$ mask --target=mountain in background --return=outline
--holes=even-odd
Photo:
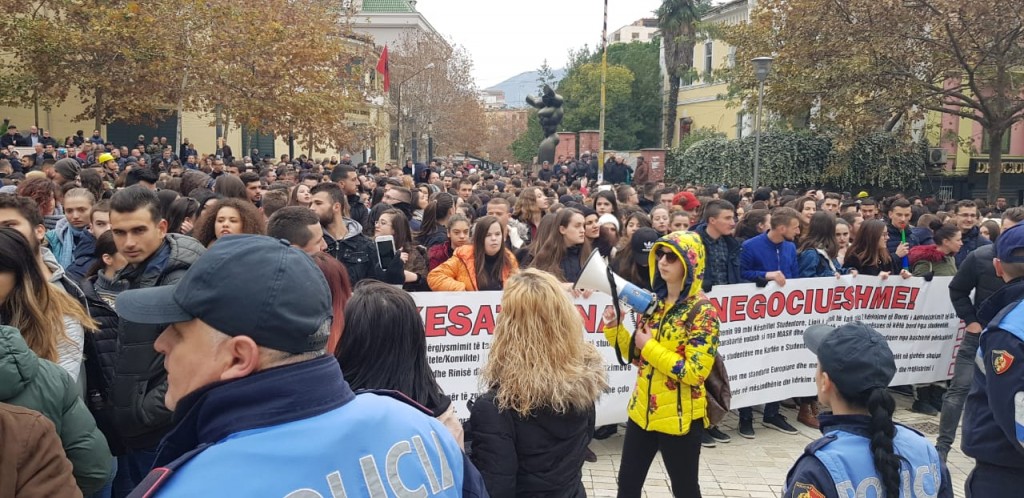
[[[505,102],[508,108],[523,108],[528,106],[525,101],[526,95],[537,94],[539,72],[535,70],[521,73],[486,89],[487,90],[500,90],[504,92],[505,98]],[[566,75],[566,69],[558,69],[552,71],[556,84]]]

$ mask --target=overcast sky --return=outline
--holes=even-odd
[[[419,0],[416,7],[439,33],[467,49],[473,59],[474,67],[473,75],[479,88],[487,88],[522,72],[538,69],[545,58],[554,70],[565,66],[568,51],[589,44],[592,48],[600,44],[603,15],[603,1],[596,0]],[[652,12],[661,4],[660,0],[609,0],[608,29],[610,33],[643,17],[653,17]]]

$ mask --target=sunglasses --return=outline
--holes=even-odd
[[[674,263],[678,261],[678,255],[674,252],[670,250],[660,250],[656,252],[657,256],[656,261],[664,257],[668,263]]]

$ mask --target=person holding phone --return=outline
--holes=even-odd
[[[363,228],[359,223],[347,217],[348,209],[347,197],[336,183],[321,183],[311,190],[312,198],[310,207],[318,216],[323,229],[327,252],[344,264],[349,275],[353,287],[360,281],[367,278],[377,279],[386,283],[402,285],[405,281],[404,264],[397,251],[380,253],[374,240],[362,234]]]
[[[385,261],[385,256],[392,255],[397,249],[398,257],[403,261],[404,273],[404,289],[411,292],[427,290],[426,284],[427,272],[427,261],[426,254],[413,241],[408,219],[402,211],[398,209],[390,208],[380,215],[375,224],[375,241],[379,247],[380,261]],[[380,250],[383,243],[384,253]]]

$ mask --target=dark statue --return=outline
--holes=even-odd
[[[543,88],[543,93],[540,97],[526,96],[526,102],[539,110],[538,119],[545,137],[540,143],[538,152],[537,163],[542,165],[544,161],[554,164],[556,148],[559,142],[556,132],[558,127],[564,116],[564,112],[562,108],[564,101],[563,97],[557,94],[549,85],[545,84]]]

